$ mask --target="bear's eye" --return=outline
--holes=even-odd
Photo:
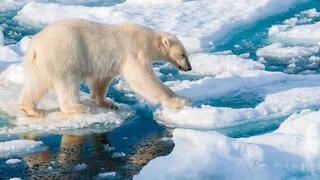
[[[186,56],[184,52],[183,54],[182,52],[181,57],[185,58]]]

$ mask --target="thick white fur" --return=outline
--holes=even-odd
[[[82,81],[87,80],[94,100],[97,106],[114,109],[118,109],[116,105],[110,102],[105,101],[105,95],[109,84],[113,77],[118,75],[122,75],[132,88],[136,92],[154,103],[161,103],[166,106],[174,108],[181,108],[191,103],[190,99],[178,96],[169,88],[162,83],[155,75],[152,68],[152,62],[158,60],[164,60],[171,63],[181,70],[192,70],[187,57],[185,49],[179,40],[174,36],[168,33],[154,30],[139,25],[127,23],[115,25],[108,25],[80,19],[69,19],[60,21],[50,25],[34,36],[29,45],[24,61],[27,74],[27,79],[20,97],[20,106],[27,116],[41,116],[46,114],[45,110],[37,109],[37,106],[42,97],[52,88],[56,91],[61,111],[68,114],[79,113],[90,113],[90,108],[80,103],[79,96],[79,86]]]

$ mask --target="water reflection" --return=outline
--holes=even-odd
[[[108,133],[80,135],[74,134],[64,134],[61,136],[60,145],[56,148],[50,148],[49,144],[47,149],[37,154],[29,155],[23,158],[28,167],[28,179],[89,179],[98,178],[98,173],[117,172],[117,179],[130,179],[139,172],[141,168],[151,160],[157,157],[169,154],[173,150],[173,142],[161,140],[165,137],[171,137],[171,130],[165,129],[164,131],[150,134],[142,138],[132,144],[130,142],[126,148],[125,156],[115,157],[113,156],[121,154],[117,149],[113,147],[108,138]],[[21,139],[38,140],[42,137],[36,134],[29,133],[27,134],[21,135]]]

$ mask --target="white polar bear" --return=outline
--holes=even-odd
[[[134,91],[154,103],[160,102],[163,106],[168,106],[172,108],[181,108],[191,103],[190,99],[176,95],[173,91],[162,83],[155,75],[152,68],[152,62],[159,60],[163,60],[169,62],[179,69],[185,71],[191,70],[191,66],[188,60],[187,53],[183,45],[174,35],[164,32],[153,30],[143,26],[134,24],[126,23],[115,25],[102,24],[81,19],[70,19],[57,22],[50,25],[34,36],[31,41],[24,60],[27,75],[27,79],[20,95],[20,106],[27,116],[43,116],[47,114],[46,110],[36,109],[41,98],[52,88],[56,91],[61,111],[66,114],[81,113],[90,113],[91,109],[87,106],[82,104],[79,99],[79,87],[81,82],[87,80],[91,92],[91,96],[94,100],[97,106],[106,108],[117,109],[118,107],[114,104],[105,100],[105,95],[112,78],[118,75],[122,75]]]

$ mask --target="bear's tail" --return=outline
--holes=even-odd
[[[36,67],[37,61],[37,54],[36,49],[32,46],[31,42],[30,44],[24,58],[24,62],[25,66],[27,69],[28,70],[32,70]]]

